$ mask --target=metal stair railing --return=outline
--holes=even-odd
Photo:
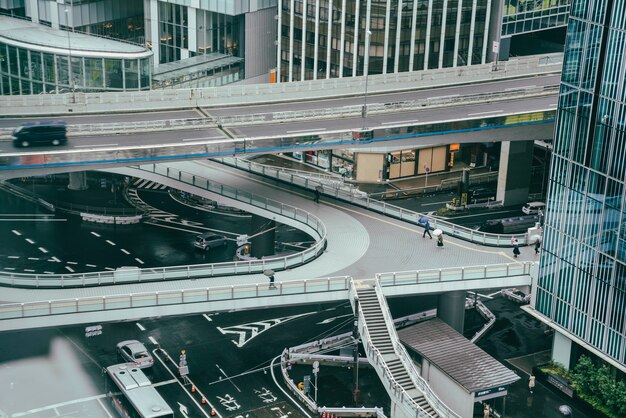
[[[414,364],[403,345],[398,338],[393,319],[390,314],[386,300],[382,291],[378,278],[376,277],[374,287],[375,291],[388,332],[395,351],[400,360],[416,388],[421,392],[428,402],[437,412],[443,418],[462,418],[453,411],[439,399],[426,381],[416,372]]]
[[[370,363],[377,372],[390,397],[394,398],[405,411],[408,416],[414,416],[417,418],[435,418],[421,407],[396,380],[379,350],[373,345],[372,341],[361,304],[359,302],[358,307],[358,326],[362,344]],[[356,305],[355,301],[359,299],[354,283],[354,279],[350,279],[349,288],[350,301],[354,310]]]

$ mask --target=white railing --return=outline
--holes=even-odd
[[[159,291],[101,296],[5,304],[0,304],[0,320],[9,319],[35,317],[65,314],[74,314],[88,312],[99,312],[123,309],[163,306],[196,303],[226,301],[264,297],[270,297],[292,295],[299,295],[323,292],[348,291],[350,277],[346,276],[312,279],[276,283],[274,288],[270,288],[267,283],[212,287],[166,291]]]
[[[338,187],[326,184],[316,179],[293,174],[285,175],[279,170],[249,161],[228,157],[217,160],[229,165],[249,171],[271,177],[311,190],[319,189],[321,193],[374,211],[416,225],[424,226],[418,221],[424,214],[390,204],[373,198],[353,187],[348,186]],[[511,246],[511,238],[516,237],[520,246],[528,244],[528,234],[494,234],[475,230],[433,217],[429,217],[430,225],[435,229],[440,229],[447,235],[484,245],[495,246]]]
[[[159,90],[136,92],[75,93],[49,95],[9,96],[3,97],[3,104],[0,108],[0,115],[14,115],[25,116],[43,114],[91,113],[117,111],[129,111],[207,107],[219,107],[229,105],[243,105],[262,102],[266,103],[307,99],[324,98],[355,95],[365,91],[365,83],[367,79],[368,93],[409,90],[454,84],[471,83],[507,78],[560,72],[562,65],[562,54],[522,57],[499,63],[497,67],[490,63],[488,64],[410,72],[308,81],[287,83],[249,85],[245,84],[220,87],[189,89]]]
[[[414,416],[417,418],[435,418],[424,410],[421,406],[415,402],[402,386],[395,379],[392,372],[388,367],[383,356],[377,348],[371,343],[371,339],[362,308],[360,304],[358,306],[358,326],[362,344],[370,363],[377,372],[390,397],[401,407],[405,410],[408,416]],[[351,289],[355,286],[351,284]]]
[[[255,260],[155,268],[133,269],[120,269],[116,271],[108,271],[88,273],[58,274],[29,274],[0,271],[0,284],[27,287],[70,287],[172,280],[240,274],[260,273],[267,269],[282,270],[304,264],[316,258],[326,247],[326,226],[315,215],[293,206],[265,197],[242,191],[205,178],[172,168],[153,165],[138,166],[138,169],[157,174],[261,208],[298,222],[308,227],[305,231],[317,235],[314,245],[300,252],[281,257],[271,257]]]
[[[416,388],[422,393],[427,401],[437,412],[441,417],[448,418],[461,418],[436,396],[428,384],[416,371],[413,362],[407,353],[403,345],[398,338],[393,318],[391,316],[377,274],[374,287],[376,294],[390,339],[395,351]]]
[[[149,306],[154,307],[187,303],[220,301],[265,296],[277,296],[339,291],[349,291],[349,299],[352,304],[355,298],[354,287],[349,286],[350,276],[324,278],[300,280],[276,283],[276,289],[270,289],[267,283],[259,284],[224,286],[149,292],[92,297],[0,304],[0,320],[5,319],[96,311],[136,308]],[[528,268],[516,269],[514,265],[500,264],[478,267],[474,269],[483,271],[484,275],[459,273],[456,280],[463,281],[530,274],[530,269],[534,263],[529,263]],[[380,273],[375,276],[381,286],[400,286],[414,284],[410,281],[396,280],[386,280],[385,277],[399,273]],[[414,278],[423,277],[437,277],[442,269],[433,269],[410,273]],[[500,271],[500,276],[495,275]]]

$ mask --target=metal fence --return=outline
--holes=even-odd
[[[276,169],[258,164],[251,161],[228,157],[217,160],[227,164],[251,172],[261,174],[311,190],[318,188],[322,194],[360,206],[391,217],[417,225],[424,226],[418,220],[426,215],[374,199],[363,193],[350,188],[329,186],[314,178],[308,178],[292,174],[287,175]],[[513,237],[517,238],[519,245],[526,245],[530,242],[527,234],[495,234],[478,231],[436,218],[429,218],[430,224],[434,229],[441,229],[445,234],[479,244],[493,246],[512,246],[511,241]]]
[[[306,226],[309,231],[316,235],[314,245],[301,252],[281,257],[272,257],[254,260],[182,266],[136,269],[125,268],[112,271],[66,274],[29,274],[0,271],[0,284],[27,287],[77,287],[113,284],[184,279],[240,274],[261,273],[265,270],[281,270],[301,265],[316,258],[326,248],[326,227],[316,216],[299,208],[215,182],[199,176],[175,169],[152,164],[138,167],[138,169],[157,174],[225,196],[269,211],[296,221]]]
[[[369,94],[383,92],[408,90],[465,83],[470,83],[539,74],[556,73],[561,72],[562,54],[551,54],[538,56],[522,57],[499,63],[498,67],[488,64],[410,72],[318,80],[300,82],[250,85],[246,84],[219,87],[191,89],[157,90],[138,92],[119,92],[59,94],[51,95],[7,96],[3,98],[4,104],[0,109],[0,115],[28,116],[72,113],[76,114],[118,111],[129,111],[207,107],[217,107],[231,105],[243,105],[262,102],[282,102],[295,100],[349,96],[364,93],[366,80]]]

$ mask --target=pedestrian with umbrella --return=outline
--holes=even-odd
[[[428,234],[431,240],[432,238],[432,236],[430,232],[430,227],[429,218],[425,216],[423,216],[419,219],[419,223],[423,224],[424,225],[424,229],[423,238],[425,238],[426,234]]]
[[[437,244],[436,242],[437,247],[443,247],[443,231],[440,229],[435,229],[433,232],[433,236],[434,234],[437,238]]]

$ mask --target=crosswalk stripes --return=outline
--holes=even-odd
[[[167,189],[168,187],[162,184],[152,181],[144,179],[137,179],[133,182],[133,186],[137,189],[163,190]]]

